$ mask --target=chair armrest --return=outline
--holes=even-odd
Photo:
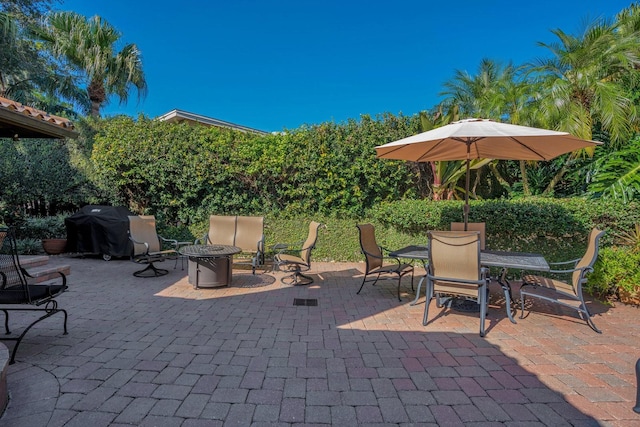
[[[204,234],[201,238],[196,238],[194,242],[195,245],[203,244],[207,244],[209,243],[208,234]]]
[[[175,239],[171,239],[165,238],[161,236],[158,236],[161,242],[161,245],[165,244],[169,244],[172,248],[177,249],[178,241]]]
[[[136,244],[144,245],[146,249],[145,252],[148,253],[149,251],[149,244],[146,242],[138,241],[134,239],[130,234],[129,236],[129,240]]]
[[[278,252],[276,253],[280,253],[301,252],[304,248],[301,246],[305,243],[303,241],[292,243],[278,243],[272,246],[272,250]]]
[[[182,247],[185,246],[191,245],[194,243],[190,241],[179,241],[171,239],[173,249],[177,250]]]
[[[24,267],[20,266],[20,269],[25,277],[32,279],[36,278],[30,274]],[[61,277],[63,287],[64,286],[66,286],[67,280],[66,276],[62,271],[58,271],[55,273],[58,273]],[[4,281],[6,282],[6,276],[3,274]],[[38,305],[40,304],[35,304]]]
[[[398,266],[402,265],[402,263],[400,259],[401,257],[396,256],[392,256],[388,255],[393,251],[383,246],[379,246],[383,255],[382,260],[391,260],[395,262],[397,262]],[[413,260],[412,259],[411,265],[413,264]]]
[[[586,272],[594,270],[593,269],[593,268],[588,266],[584,266],[584,267],[577,268],[565,270],[551,270],[547,271],[550,273],[557,274],[569,274],[573,273],[577,271],[581,271],[581,270]]]
[[[575,266],[580,260],[580,258],[576,259],[567,261],[559,262],[551,262],[547,263],[551,266],[552,265],[561,265],[572,264]]]
[[[462,279],[456,278],[451,278],[438,276],[434,276],[430,274],[426,274],[428,279],[434,281],[442,281],[455,283],[468,284],[473,284],[482,285],[486,284],[486,278],[483,277],[479,280]]]

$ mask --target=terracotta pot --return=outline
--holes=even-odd
[[[45,252],[50,255],[55,255],[63,253],[65,250],[67,242],[67,239],[42,239],[42,245]]]

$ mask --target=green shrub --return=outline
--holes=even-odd
[[[637,203],[624,204],[614,200],[593,200],[582,198],[554,199],[538,197],[532,197],[512,200],[476,200],[470,202],[469,222],[486,222],[487,244],[491,249],[542,253],[550,261],[562,261],[580,257],[584,252],[589,230],[595,226],[607,231],[601,242],[602,246],[611,245],[619,231],[631,229],[640,219],[640,210]],[[451,222],[462,222],[464,201],[403,200],[394,202],[383,202],[369,210],[368,214],[376,223],[416,237],[424,236],[427,230],[435,229],[444,230],[449,229]]]
[[[589,277],[585,289],[589,293],[604,299],[609,299],[617,294],[619,289],[623,289],[629,292],[636,290],[640,284],[640,251],[634,250],[634,248],[622,246],[615,246],[613,247],[605,247],[600,250],[598,259],[594,266],[594,271]]]
[[[68,216],[66,215],[60,214],[62,215],[43,217],[26,217],[22,226],[16,230],[16,237],[20,239],[36,239],[59,238],[67,238],[64,220]]]
[[[40,239],[26,238],[24,239],[16,239],[16,246],[18,254],[23,255],[36,255],[41,254],[43,250],[42,245]]]
[[[190,230],[185,226],[168,226],[157,224],[157,230],[158,234],[164,238],[169,239],[174,239],[180,242],[193,242],[196,238]]]

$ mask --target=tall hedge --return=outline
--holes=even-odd
[[[289,214],[314,213],[340,215],[360,215],[372,206],[382,201],[416,196],[418,176],[409,163],[381,161],[375,157],[375,146],[415,133],[418,129],[415,118],[384,115],[375,120],[367,116],[341,124],[328,123],[301,128],[294,131],[261,136],[216,128],[161,122],[143,117],[138,118],[120,117],[99,123],[92,156],[95,169],[94,183],[111,194],[111,202],[124,204],[138,212],[151,212],[170,222],[191,222],[199,220],[213,212],[224,214],[240,214],[274,212]]]
[[[469,222],[486,222],[487,241],[492,249],[540,252],[549,256],[552,261],[566,260],[580,256],[584,253],[588,231],[593,227],[598,227],[608,232],[602,240],[603,247],[612,244],[620,232],[631,230],[636,223],[640,223],[640,209],[636,202],[625,204],[617,200],[576,198],[559,199],[532,197],[524,199],[471,201]],[[369,215],[375,222],[407,234],[417,236],[424,235],[427,230],[444,230],[449,228],[451,222],[461,222],[464,202],[456,201],[405,200],[401,201],[381,203],[369,211]]]

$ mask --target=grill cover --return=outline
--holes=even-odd
[[[86,205],[78,212],[64,219],[67,232],[67,252],[73,252],[99,254],[120,257],[130,256],[132,249],[128,234],[129,227],[128,216],[135,215],[123,206],[110,206]]]

